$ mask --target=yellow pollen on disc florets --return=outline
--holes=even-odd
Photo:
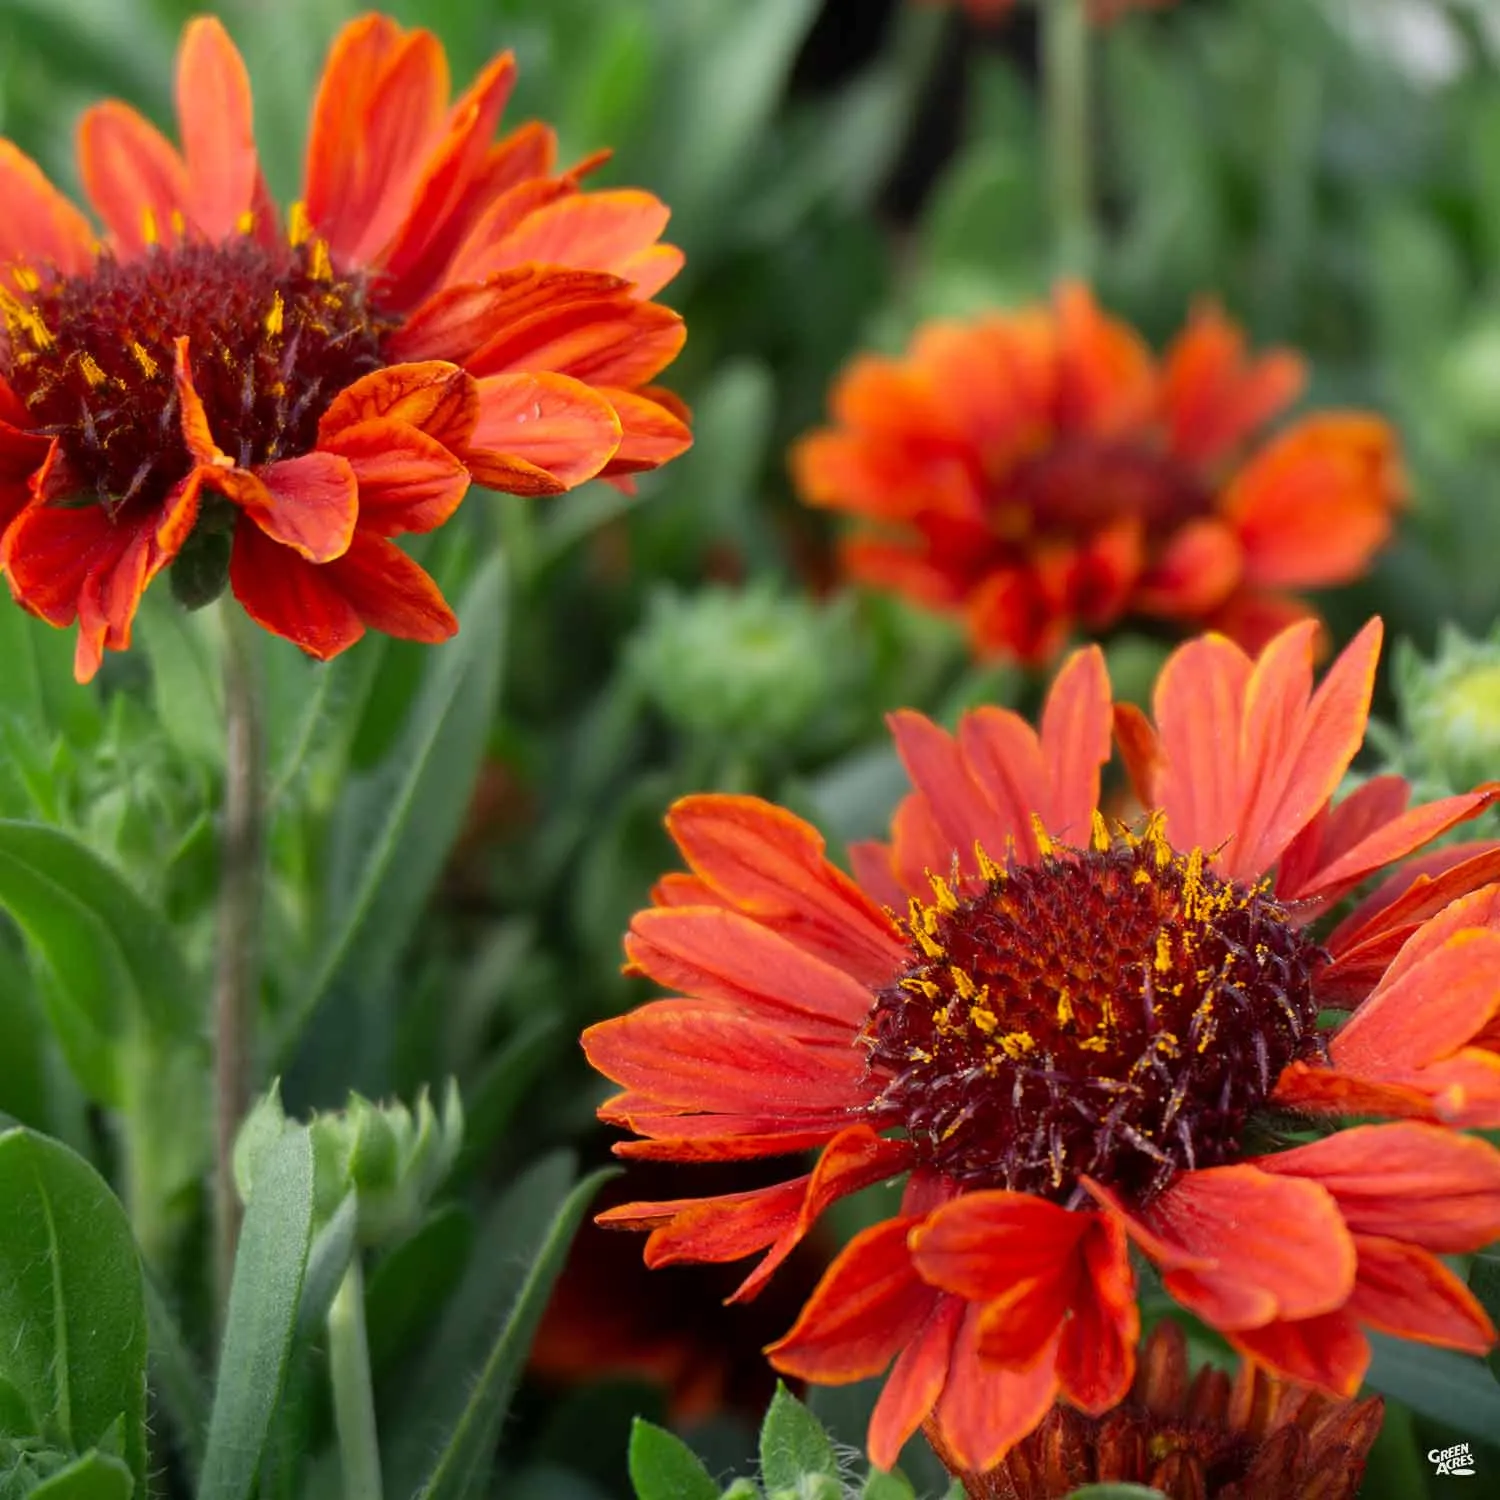
[[[1083,1173],[1141,1192],[1156,1191],[1179,1169],[1225,1158],[1250,1112],[1265,1098],[1284,1064],[1316,1045],[1310,979],[1322,956],[1263,884],[1245,886],[1217,876],[1208,852],[1173,848],[1159,814],[1136,830],[1109,831],[1096,814],[1087,849],[1070,849],[1037,830],[1038,857],[1029,864],[976,852],[977,877],[961,880],[956,871],[930,877],[931,900],[911,899],[903,925],[912,949],[909,967],[877,997],[865,1034],[873,1066],[888,1078],[873,1111],[905,1127],[920,1155],[934,1168],[967,1182],[1037,1191],[1067,1200]]]

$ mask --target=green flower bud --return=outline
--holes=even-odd
[[[1468,791],[1480,783],[1500,777],[1500,629],[1481,640],[1471,639],[1452,626],[1443,629],[1435,657],[1428,662],[1404,641],[1396,650],[1393,678],[1403,732],[1398,768],[1428,797]]]
[[[1500,313],[1490,309],[1456,334],[1439,367],[1438,380],[1442,408],[1453,415],[1468,432],[1483,438],[1500,439],[1500,322]]]
[[[738,748],[781,745],[803,736],[849,683],[851,674],[847,643],[851,635],[843,606],[821,607],[806,599],[783,595],[770,586],[759,585],[741,590],[715,585],[690,594],[662,591],[652,597],[646,618],[627,646],[628,669],[645,696],[672,725],[690,738],[734,743]]]
[[[398,1101],[380,1106],[352,1092],[344,1110],[316,1115],[309,1126],[314,1149],[314,1202],[316,1223],[326,1224],[351,1190],[357,1194],[359,1239],[368,1246],[390,1242],[414,1230],[455,1162],[463,1140],[463,1118],[457,1087],[450,1080],[439,1111],[435,1111],[424,1087],[412,1109]],[[251,1198],[257,1165],[266,1150],[290,1125],[282,1109],[276,1084],[248,1115],[236,1143],[235,1173],[242,1200]]]

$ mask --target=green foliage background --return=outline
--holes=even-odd
[[[514,47],[522,73],[507,121],[544,117],[560,129],[565,161],[608,144],[617,153],[600,180],[649,187],[669,202],[688,268],[664,297],[686,315],[691,341],[668,379],[696,408],[696,448],[629,499],[599,485],[544,503],[476,493],[424,554],[464,621],[458,640],[434,651],[373,638],[325,669],[275,639],[261,641],[273,805],[262,1075],[279,1074],[292,1112],[457,1077],[468,1114],[467,1142],[441,1207],[371,1273],[371,1336],[392,1472],[420,1481],[445,1415],[414,1394],[444,1375],[466,1386],[576,1170],[608,1149],[592,1115],[605,1090],[578,1055],[578,1029],[645,996],[619,973],[619,934],[671,857],[659,821],[674,795],[711,788],[759,791],[815,817],[834,843],[880,830],[901,784],[880,717],[900,704],[944,715],[977,700],[1025,702],[1035,687],[1007,670],[971,667],[953,630],[880,598],[803,599],[825,561],[829,527],[790,500],[785,445],[820,419],[829,379],[857,347],[899,348],[919,320],[1044,296],[1053,279],[1030,18],[982,37],[953,12],[852,0],[427,0],[391,9],[440,34],[460,86],[493,51]],[[1186,0],[1096,38],[1103,300],[1161,342],[1203,293],[1220,297],[1260,344],[1287,341],[1311,357],[1314,403],[1381,410],[1404,434],[1413,491],[1402,537],[1365,583],[1325,603],[1340,637],[1372,611],[1424,650],[1443,623],[1488,630],[1500,592],[1500,42],[1483,34],[1483,4],[1411,4],[1446,47],[1438,73],[1416,67],[1411,49],[1358,39],[1353,0]],[[7,608],[0,613],[0,941],[0,1109],[89,1155],[119,1188],[149,1260],[172,1280],[190,1344],[206,1342],[204,1019],[195,980],[210,964],[223,735],[214,614],[182,616],[158,587],[133,654],[112,660],[98,689],[72,685],[69,640]],[[0,0],[0,129],[75,189],[70,130],[81,107],[104,94],[129,98],[170,130],[171,53],[190,6],[175,0]],[[504,1431],[493,1493],[511,1500],[607,1500],[624,1495],[630,1417],[668,1417],[660,1389],[604,1377],[572,1388],[531,1380]],[[354,10],[334,0],[243,0],[217,7],[251,66],[265,168],[282,203],[296,196],[306,113],[327,41]],[[1427,1447],[1500,1432],[1500,1390],[1477,1361],[1383,1345],[1371,1380],[1396,1398],[1365,1494],[1421,1496]],[[310,1399],[303,1431],[274,1433],[263,1494],[331,1493],[329,1473],[288,1456],[327,1447],[328,1414]],[[689,1430],[712,1472],[748,1471],[756,1423],[733,1409]],[[857,1444],[873,1393],[858,1389],[813,1398],[839,1439]],[[1144,692],[1160,648],[1130,637],[1110,647],[1120,690]],[[840,1233],[880,1208],[867,1197],[840,1208]],[[729,1320],[682,1331],[743,1342]],[[936,1493],[940,1476],[916,1454],[912,1477]]]

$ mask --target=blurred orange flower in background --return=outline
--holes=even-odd
[[[1399,778],[1378,778],[1336,805],[1331,800],[1364,737],[1381,633],[1369,624],[1313,688],[1314,623],[1282,631],[1254,661],[1221,635],[1180,646],[1160,674],[1152,723],[1113,699],[1100,649],[1077,651],[1056,677],[1037,732],[1010,710],[976,709],[950,734],[912,711],[892,716],[896,745],[915,788],[894,813],[891,842],[853,847],[854,879],[828,861],[818,832],[789,812],[750,796],[689,796],[667,821],[691,871],[663,878],[625,940],[633,970],[688,998],[660,999],[584,1033],[589,1061],[623,1088],[599,1113],[638,1136],[615,1149],[644,1160],[733,1161],[819,1150],[809,1174],[728,1196],[623,1204],[601,1222],[648,1231],[647,1264],[762,1258],[733,1295],[752,1297],[835,1200],[909,1172],[900,1209],[850,1240],[770,1356],[783,1372],[833,1385],[890,1372],[869,1427],[870,1458],[885,1469],[924,1422],[962,1470],[988,1470],[1039,1424],[1058,1397],[1095,1416],[1121,1402],[1134,1379],[1139,1321],[1132,1247],[1158,1267],[1168,1293],[1263,1368],[1345,1399],[1357,1390],[1371,1355],[1365,1327],[1476,1353],[1496,1340],[1489,1317],[1438,1256],[1478,1249],[1500,1232],[1500,1151],[1449,1126],[1500,1123],[1500,1100],[1465,1091],[1491,1050],[1486,1029],[1500,993],[1500,899],[1491,885],[1433,919],[1432,912],[1500,875],[1500,851],[1489,844],[1369,898],[1355,923],[1319,939],[1308,927],[1357,885],[1489,805],[1493,788],[1410,808]],[[1283,1100],[1282,1079],[1329,1105],[1356,1061],[1365,1078],[1426,1081],[1389,1096],[1373,1085],[1354,1108],[1419,1118],[1349,1129],[1306,1143],[1245,1141],[1249,1120]],[[1113,723],[1147,815],[1135,828],[1109,829],[1097,809]],[[1323,1012],[1358,1005],[1332,1037],[1333,1069]]]
[[[0,183],[9,209],[0,229],[0,560],[17,601],[59,627],[79,621],[76,675],[91,678],[105,649],[124,649],[144,587],[170,563],[188,601],[206,602],[228,581],[251,617],[319,658],[336,655],[370,627],[422,641],[442,640],[458,627],[434,582],[391,538],[443,524],[473,482],[521,494],[558,493],[596,475],[624,476],[674,457],[691,441],[680,402],[648,384],[676,356],[685,336],[679,315],[649,300],[678,270],[682,254],[659,241],[669,212],[648,192],[583,192],[580,181],[603,157],[557,172],[554,132],[535,122],[492,140],[516,73],[511,54],[498,56],[451,106],[445,54],[434,35],[373,14],[347,24],[334,41],[312,113],[304,198],[281,224],[256,160],[249,76],[220,22],[198,18],[185,29],[176,69],[181,152],[131,107],[109,100],[85,111],[77,136],[81,177],[105,237],[10,142],[0,141]]]
[[[1088,1417],[1061,1403],[1054,1405],[1037,1429],[992,1470],[977,1475],[951,1463],[969,1500],[1050,1500],[1092,1483],[1119,1483],[1145,1485],[1175,1500],[1355,1500],[1384,1410],[1380,1398],[1345,1403],[1275,1379],[1249,1361],[1241,1361],[1233,1378],[1206,1365],[1190,1381],[1186,1340],[1180,1326],[1166,1318],[1145,1339],[1130,1396],[1104,1418]],[[940,1435],[933,1434],[938,1453],[944,1453]]]
[[[849,576],[964,618],[975,652],[1038,664],[1055,656],[1076,627],[1094,635],[1131,616],[1219,629],[1252,650],[1310,607],[1295,591],[1350,582],[1360,576],[1389,536],[1403,486],[1395,433],[1377,417],[1347,411],[1305,416],[1266,439],[1266,425],[1295,399],[1305,382],[1302,361],[1284,350],[1250,357],[1241,332],[1213,306],[1201,306],[1160,362],[1130,327],[1102,313],[1085,287],[1069,283],[1047,306],[924,327],[902,359],[862,356],[843,374],[832,393],[833,426],[805,437],[792,453],[793,479],[808,504],[848,512],[871,526],[846,540],[842,556]]]

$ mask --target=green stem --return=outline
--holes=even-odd
[[[382,1480],[366,1329],[364,1287],[360,1256],[356,1249],[328,1314],[329,1364],[335,1421],[347,1500],[381,1500]]]
[[[250,1103],[254,1024],[259,1002],[260,955],[259,948],[264,851],[265,786],[253,626],[231,600],[221,604],[226,749],[217,969],[213,997],[215,1108],[215,1280],[220,1310],[227,1306],[241,1216],[233,1169],[234,1143]]]
[[[1094,217],[1090,96],[1090,23],[1087,0],[1040,0],[1042,36],[1042,67],[1045,98],[1049,180],[1056,266],[1064,274],[1088,277],[1092,271],[1097,239]]]

